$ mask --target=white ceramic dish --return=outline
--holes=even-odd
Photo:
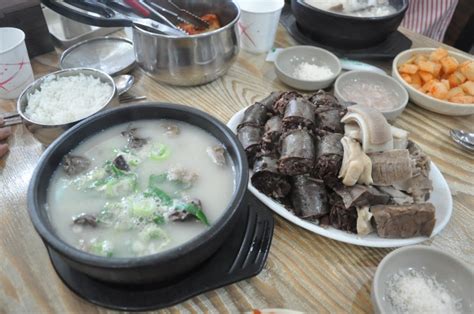
[[[281,50],[278,54],[275,61],[275,71],[279,79],[286,84],[297,89],[307,91],[313,91],[329,87],[340,73],[342,68],[339,59],[332,53],[324,49],[311,46],[295,46]],[[327,66],[333,74],[331,77],[323,80],[304,80],[298,79],[293,76],[293,72],[297,65],[303,62],[306,62],[320,66]]]
[[[474,283],[474,273],[468,266],[451,255],[437,249],[426,246],[418,245],[398,249],[385,256],[378,266],[374,278],[372,285],[371,295],[374,311],[376,313],[395,313],[389,300],[385,297],[386,283],[390,280],[392,276],[400,271],[416,270],[430,276],[435,276],[436,280],[441,284],[455,297],[461,299],[462,308],[461,313],[474,313],[474,295],[472,291]]]
[[[458,104],[434,98],[419,91],[404,81],[398,71],[398,66],[403,63],[416,54],[429,54],[437,49],[434,48],[417,48],[404,51],[397,55],[392,64],[392,76],[404,86],[407,90],[411,100],[413,102],[419,106],[431,111],[445,115],[458,116],[474,114],[474,104]],[[474,60],[473,58],[469,58],[466,54],[461,54],[453,51],[449,51],[449,55],[454,57],[461,63],[468,60]]]
[[[365,71],[351,71],[344,73],[337,78],[334,85],[334,95],[341,101],[352,101],[342,95],[342,90],[347,86],[353,84],[376,84],[383,87],[385,90],[393,92],[396,95],[397,103],[394,109],[381,111],[387,120],[394,121],[403,111],[406,107],[409,97],[405,88],[396,80],[386,75]]]
[[[405,239],[388,239],[378,237],[375,232],[366,236],[360,236],[336,229],[332,227],[323,227],[313,224],[298,217],[289,212],[284,206],[265,195],[261,193],[249,182],[249,190],[261,201],[279,215],[291,222],[301,227],[319,235],[339,241],[361,246],[386,248],[391,247],[398,247],[410,245],[422,242],[429,238],[423,237],[417,237]],[[452,214],[452,199],[448,184],[439,170],[434,163],[431,163],[431,168],[430,177],[433,182],[433,191],[429,200],[433,203],[436,209],[435,215],[436,217],[436,223],[433,231],[431,237],[437,235],[448,223]],[[236,133],[237,126],[242,119],[245,109],[242,109],[233,116],[227,124],[228,127]]]

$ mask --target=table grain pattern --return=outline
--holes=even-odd
[[[371,313],[370,286],[377,265],[391,249],[374,249],[346,244],[325,238],[293,225],[275,214],[275,227],[272,247],[265,268],[258,276],[198,296],[164,311],[189,313],[202,312],[240,312],[254,308],[287,308],[313,313]],[[72,293],[61,281],[52,268],[45,247],[30,222],[26,207],[27,186],[43,149],[22,125],[13,128],[13,134],[8,141],[12,150],[0,162],[0,313],[107,313],[112,311],[90,304]],[[448,137],[449,128],[474,129],[474,116],[462,117],[450,117],[432,113],[410,103],[395,125],[409,131],[411,137],[433,160],[447,179],[454,199],[453,217],[447,226],[439,235],[423,243],[443,250],[474,266],[474,156],[459,148]],[[135,69],[136,84],[131,91],[132,95],[147,95],[150,101],[162,101],[185,104],[202,109],[227,122],[234,113],[262,98],[274,90],[288,90],[277,79],[271,63],[265,62],[265,56],[241,52],[237,61],[225,76],[209,84],[197,87],[181,88],[160,84],[147,77],[139,70]],[[32,62],[36,78],[58,69],[58,53],[50,53],[36,58]],[[420,35],[401,29],[413,42],[413,47],[436,47],[440,44]],[[285,47],[297,44],[280,25],[276,41],[276,47]],[[15,101],[0,100],[0,112],[15,110]],[[389,70],[391,66],[390,61],[372,63]]]

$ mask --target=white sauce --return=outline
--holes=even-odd
[[[349,82],[340,89],[342,97],[348,101],[354,102],[358,104],[366,105],[376,109],[382,112],[393,110],[400,106],[399,99],[402,97],[394,91],[386,88],[386,86],[381,83],[375,81],[367,82],[363,80],[354,79],[353,81]]]
[[[183,191],[177,188],[175,192],[166,192],[175,197],[187,196],[199,199],[202,203],[202,207],[211,225],[222,215],[232,198],[234,190],[234,171],[232,162],[227,155],[225,167],[214,164],[206,151],[209,146],[221,145],[219,141],[204,130],[186,123],[169,120],[150,120],[132,123],[133,127],[138,127],[137,135],[143,138],[149,138],[149,144],[140,149],[136,153],[141,160],[139,165],[131,169],[138,174],[138,192],[147,188],[150,175],[164,173],[173,168],[192,170],[198,176],[191,188]],[[118,228],[99,225],[95,227],[73,225],[72,218],[82,213],[99,214],[107,203],[127,203],[133,192],[116,197],[94,190],[86,190],[78,187],[82,173],[74,177],[67,176],[61,166],[54,174],[48,189],[47,206],[52,223],[60,238],[73,246],[87,251],[91,244],[98,241],[105,241],[102,246],[107,252],[111,250],[113,257],[126,257],[147,255],[177,246],[188,241],[209,228],[202,223],[193,219],[183,222],[170,222],[158,226],[166,235],[158,239],[150,241],[144,238],[149,234],[158,232],[148,225],[136,227],[132,222],[132,229]],[[92,159],[92,164],[88,169],[101,168],[106,160],[113,160],[117,154],[114,149],[124,148],[128,141],[120,133],[127,129],[128,124],[122,124],[111,128],[91,137],[74,149],[71,153]],[[158,143],[166,145],[170,150],[170,156],[163,160],[151,160],[147,152],[151,146]],[[178,135],[166,134],[165,125],[173,124],[178,126],[180,130]],[[124,222],[134,221],[126,215]],[[152,200],[146,199],[141,203],[146,205]]]

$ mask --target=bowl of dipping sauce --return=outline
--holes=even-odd
[[[387,120],[392,121],[396,119],[404,110],[408,102],[409,97],[405,88],[395,80],[389,76],[367,71],[349,71],[339,76],[335,83],[334,90],[334,94],[340,101],[351,102],[362,104],[372,107],[378,110],[385,116]]]
[[[377,268],[372,285],[371,297],[375,313],[472,313],[474,309],[474,303],[472,291],[474,276],[473,270],[452,255],[431,247],[418,245],[398,249],[385,256]]]
[[[275,70],[278,77],[281,81],[290,86],[297,89],[307,91],[313,91],[329,87],[334,81],[341,71],[341,65],[339,59],[332,53],[323,49],[310,46],[296,46],[287,48],[278,53],[275,62]]]

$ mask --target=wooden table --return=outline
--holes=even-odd
[[[264,270],[256,277],[201,295],[169,309],[172,312],[239,312],[255,308],[287,308],[309,312],[349,312],[362,313],[371,312],[370,287],[376,267],[381,260],[391,250],[366,248],[337,242],[306,231],[275,215],[276,222],[272,247]],[[10,138],[11,152],[3,161],[3,165],[0,169],[0,313],[108,312],[81,299],[65,287],[52,268],[45,247],[33,228],[28,216],[26,206],[27,187],[34,168],[42,151],[41,146],[22,125],[14,127],[14,134]],[[474,156],[458,148],[447,135],[450,128],[473,130],[474,117],[451,117],[439,115],[410,104],[395,124],[409,131],[412,139],[422,147],[442,171],[449,184],[454,200],[454,211],[450,223],[438,236],[424,243],[444,250],[474,266]],[[136,69],[134,73],[137,83],[131,92],[138,95],[146,94],[149,100],[182,103],[202,109],[227,122],[236,111],[262,98],[272,91],[288,89],[277,80],[271,63],[264,62],[265,55],[251,55],[241,51],[237,62],[224,77],[204,86],[189,88],[172,87],[156,83]],[[53,53],[35,58],[32,62],[36,78],[57,69],[58,54]],[[439,43],[408,31],[402,30],[413,42],[413,47],[438,47]],[[277,46],[284,47],[296,44],[281,26],[277,38]],[[13,111],[16,107],[14,101],[0,101],[0,111]],[[376,64],[389,70],[391,61]]]

